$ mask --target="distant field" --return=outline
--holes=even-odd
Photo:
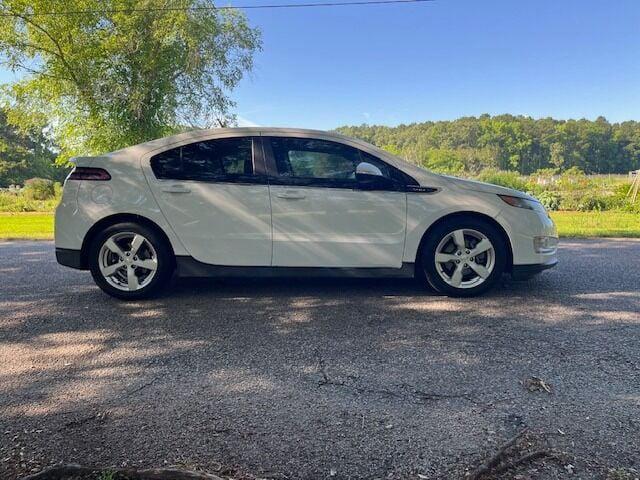
[[[598,211],[584,212],[563,211],[550,213],[556,223],[561,237],[633,237],[640,238],[640,214],[612,211],[596,212]],[[53,239],[53,213],[26,213],[12,214],[0,213],[0,239],[4,240],[11,239]]]
[[[11,239],[52,239],[54,230],[53,213],[0,213],[0,239],[4,240]]]

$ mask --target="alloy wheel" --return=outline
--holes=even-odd
[[[471,229],[457,229],[444,236],[435,250],[435,265],[437,273],[446,283],[456,288],[465,289],[473,288],[483,284],[491,274],[495,266],[495,249],[488,237],[481,232]]]
[[[155,276],[158,269],[158,259],[155,249],[149,240],[141,234],[133,232],[119,232],[109,237],[103,244],[99,252],[98,263],[101,274],[110,285],[122,291],[134,291],[139,290],[149,285]]]

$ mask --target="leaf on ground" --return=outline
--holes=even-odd
[[[523,385],[529,392],[544,391],[551,394],[551,385],[546,382],[542,379],[538,377],[533,376],[524,380]]]

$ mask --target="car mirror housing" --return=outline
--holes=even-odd
[[[373,164],[366,162],[362,162],[357,165],[356,170],[356,177],[359,181],[361,179],[365,180],[370,179],[373,177],[378,177],[378,179],[383,178],[383,174],[381,170]]]
[[[386,189],[391,187],[394,182],[390,179],[384,176],[380,168],[368,162],[362,162],[357,165],[355,176],[360,188],[365,189],[377,189],[381,188]]]

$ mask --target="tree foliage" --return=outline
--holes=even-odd
[[[363,139],[380,146],[413,162],[440,172],[476,174],[486,168],[517,171],[523,175],[547,168],[563,171],[574,166],[587,173],[623,173],[640,168],[640,122],[631,121],[611,124],[603,116],[595,120],[556,120],[551,118],[535,119],[524,116],[503,115],[495,116],[483,115],[479,117],[466,117],[453,121],[426,122],[390,127],[371,125],[347,126],[336,129],[341,133]]]
[[[60,151],[60,162],[74,155],[102,153],[172,133],[184,126],[206,126],[230,121],[233,104],[228,95],[252,66],[253,53],[261,46],[259,31],[249,26],[244,15],[236,10],[213,10],[211,0],[183,0],[177,3],[172,0],[68,0],[62,3],[45,0],[0,0],[0,11],[7,14],[0,24],[0,54],[7,65],[26,74],[21,80],[6,87],[4,92],[10,122],[26,130],[49,125]],[[61,15],[37,15],[61,10],[82,13]]]
[[[22,185],[28,178],[41,177],[59,181],[63,179],[68,170],[54,166],[53,161],[55,157],[48,140],[39,130],[24,133],[7,124],[5,115],[0,109],[0,187],[6,187],[13,184]]]

